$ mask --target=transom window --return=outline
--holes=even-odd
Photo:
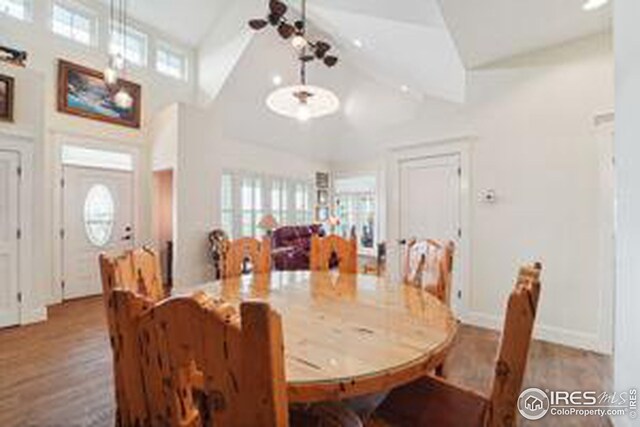
[[[187,75],[188,71],[187,66],[187,60],[185,55],[163,43],[159,45],[159,46],[156,52],[156,69],[159,73],[182,80],[187,80]]]
[[[310,181],[295,179],[254,174],[242,172],[226,172],[222,174],[221,189],[221,226],[232,238],[245,237],[259,237],[262,233],[258,225],[264,216],[268,214],[273,215],[279,225],[311,224],[313,218],[311,204],[312,185]]]
[[[96,19],[88,13],[85,13],[75,9],[72,9],[66,5],[55,3],[53,7],[52,24],[52,29],[54,33],[86,45],[95,44],[94,36],[96,33]]]
[[[126,61],[139,66],[147,66],[148,44],[148,40],[147,35],[132,28],[128,27],[125,35],[123,30],[117,26],[111,33],[109,48],[109,53],[113,55],[119,55],[126,59]]]
[[[31,0],[0,0],[0,13],[21,20],[27,20],[31,19]]]

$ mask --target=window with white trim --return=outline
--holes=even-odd
[[[188,64],[186,55],[164,43],[159,43],[156,53],[156,69],[159,73],[181,80],[187,80],[188,72]]]
[[[120,55],[128,62],[138,66],[146,66],[148,53],[148,39],[147,35],[130,27],[127,27],[126,34],[120,27],[116,26],[111,32],[109,46],[109,53],[112,55]]]
[[[56,3],[53,4],[52,23],[52,31],[57,34],[64,37],[86,45],[97,45],[96,37],[97,31],[97,20],[95,16],[88,12],[73,8],[66,4]]]
[[[361,253],[374,253],[376,243],[378,238],[376,234],[377,224],[376,214],[377,210],[377,180],[375,175],[364,174],[334,178],[334,189],[336,214],[340,220],[337,232],[344,237],[349,237],[353,228],[359,240],[358,248]]]
[[[310,181],[240,172],[224,172],[222,176],[220,205],[221,209],[221,227],[231,238],[246,237],[259,237],[264,233],[258,226],[265,214],[272,214],[280,226],[285,225],[310,224],[313,218],[311,206],[312,183]]]
[[[32,7],[32,0],[0,0],[0,14],[2,14],[17,19],[25,21],[31,19]]]

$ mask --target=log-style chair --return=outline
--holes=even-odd
[[[419,241],[414,239],[408,243],[404,263],[403,279],[405,283],[423,288],[435,296],[446,305],[450,306],[453,264],[453,259],[455,247],[454,243],[450,241],[445,243],[439,242],[431,239]]]
[[[531,265],[525,265],[520,268],[518,276],[518,282],[522,282],[528,280],[539,281],[542,270],[542,263],[536,262]]]
[[[162,278],[159,258],[156,252],[147,246],[128,251],[114,259],[116,280],[119,289],[127,289],[145,296],[154,301],[158,301],[166,296]]]
[[[290,424],[287,400],[282,326],[281,317],[264,302],[245,302],[240,305],[240,317],[234,308],[220,301],[215,301],[201,293],[190,297],[179,297],[163,301],[141,315],[138,333],[150,425],[190,427],[287,427],[292,426],[363,427],[357,416],[338,405],[318,405],[302,411],[293,411]],[[199,405],[194,398],[193,388],[201,389],[207,404]],[[202,372],[203,384],[193,384],[194,371]]]
[[[338,269],[340,273],[347,274],[357,274],[358,270],[358,263],[357,242],[356,238],[352,236],[349,240],[336,235],[331,235],[324,237],[313,235],[311,241],[310,264],[310,269],[316,271],[329,271],[332,256],[335,252],[338,262]]]
[[[257,274],[269,273],[271,270],[271,244],[270,240],[267,236],[261,241],[254,238],[246,237],[227,242],[223,249],[222,258],[222,278],[238,277],[243,274],[243,268],[245,260],[249,259],[252,264],[252,273]]]
[[[428,376],[402,387],[393,390],[377,411],[376,416],[369,426],[418,427],[436,426],[441,427],[510,427],[516,425],[516,416],[517,402],[522,386],[540,293],[540,281],[527,278],[517,283],[509,298],[504,326],[490,396],[485,396],[450,383],[434,376]]]
[[[116,273],[118,260],[110,258],[104,255],[100,255],[100,267],[104,293],[103,298],[105,303],[111,347],[112,347],[116,409],[116,426],[123,427],[130,427],[147,425],[148,415],[140,362],[138,345],[137,326],[138,317],[146,310],[152,306],[153,302],[145,297],[123,288]]]

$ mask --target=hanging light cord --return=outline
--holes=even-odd
[[[306,62],[303,58],[307,55],[307,46],[305,45],[302,50],[299,59],[301,63],[300,74],[301,84],[306,86]],[[306,37],[306,0],[302,0],[302,28],[301,32],[302,37]]]

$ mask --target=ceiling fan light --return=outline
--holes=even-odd
[[[293,37],[291,41],[292,45],[295,49],[301,50],[307,46],[308,44],[307,40],[301,35],[297,35]]]
[[[332,91],[315,86],[305,85],[297,85],[279,88],[273,91],[269,96],[266,101],[268,108],[275,113],[286,117],[293,118],[303,121],[327,116],[336,113],[340,108],[340,102],[338,98]]]
[[[310,120],[311,116],[311,112],[309,106],[305,103],[300,103],[300,104],[296,113],[296,117],[299,121],[304,122],[306,122]]]

